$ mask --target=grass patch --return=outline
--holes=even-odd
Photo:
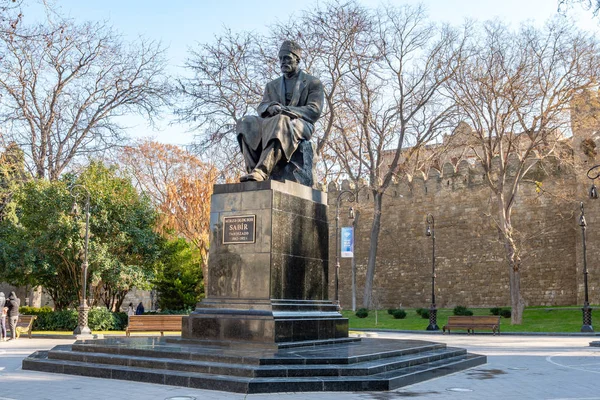
[[[575,306],[568,307],[529,307],[524,310],[523,325],[511,325],[510,318],[501,318],[500,327],[501,332],[558,332],[563,333],[580,332],[583,321],[581,307]],[[344,317],[349,318],[349,329],[390,329],[424,331],[430,322],[422,318],[417,314],[415,308],[406,308],[407,315],[405,319],[395,319],[385,310],[378,310],[378,324],[375,326],[375,310],[370,310],[367,318],[357,318],[352,311],[343,311]],[[438,309],[437,322],[440,329],[447,323],[449,315],[453,315],[453,309]],[[489,308],[470,308],[475,315],[491,315]],[[600,311],[597,306],[593,306],[592,319],[597,321],[600,317]]]
[[[522,325],[511,325],[510,318],[501,318],[500,332],[538,332],[563,333],[580,332],[583,321],[581,306],[554,307],[537,306],[525,308]],[[416,308],[406,308],[406,319],[396,319],[385,310],[377,310],[378,325],[375,325],[376,310],[370,310],[366,318],[357,318],[354,312],[346,310],[342,312],[344,316],[349,319],[349,329],[387,329],[424,331],[430,322],[416,313]],[[437,322],[440,329],[446,324],[449,316],[454,314],[452,309],[438,309]],[[33,331],[33,334],[72,335],[72,331]],[[593,322],[600,326],[600,306],[594,305],[592,313]],[[475,315],[491,315],[489,308],[470,308]],[[125,331],[93,331],[94,335],[101,333],[108,335],[114,335],[125,334]],[[159,332],[144,332],[140,335],[159,335]],[[170,334],[165,331],[165,335]]]

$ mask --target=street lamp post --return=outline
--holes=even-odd
[[[586,228],[587,226],[584,214],[583,203],[581,203],[581,214],[579,223],[582,229],[583,251],[583,259],[584,289],[584,305],[582,309],[583,313],[583,324],[580,332],[593,332],[592,319],[592,309],[589,305],[588,288],[588,275],[586,251]],[[599,196],[597,188],[594,181],[600,177],[600,172],[598,172],[600,165],[593,165],[587,172],[587,177],[593,181],[592,185],[589,190],[589,197],[592,199],[598,199]]]
[[[590,188],[589,193],[589,197],[592,199],[598,199],[598,193],[597,188],[594,183],[596,179],[600,177],[600,172],[599,172],[595,170],[600,169],[600,165],[596,165],[592,167],[587,171],[587,177],[593,181],[592,185]]]
[[[579,220],[579,224],[582,230],[583,258],[584,291],[584,304],[582,309],[583,315],[583,324],[580,332],[593,332],[592,321],[592,309],[589,305],[588,288],[588,272],[587,267],[586,244],[586,228],[587,224],[585,219],[583,202],[580,203],[581,212]]]
[[[339,308],[339,275],[340,263],[339,259],[341,250],[339,244],[339,210],[341,199],[344,194],[349,194],[347,201],[352,202],[356,201],[356,194],[349,190],[343,190],[337,195],[336,205],[335,228],[335,236],[336,240],[335,249],[336,258],[335,277],[334,286],[335,284],[335,302]],[[353,219],[354,215],[353,210],[351,207],[349,210],[349,218]]]
[[[77,201],[78,195],[77,191],[83,191],[85,194],[85,226],[84,249],[84,260],[82,266],[82,284],[81,303],[78,309],[78,325],[73,332],[74,335],[83,336],[91,336],[91,331],[88,325],[88,316],[89,308],[86,297],[87,287],[88,252],[89,235],[90,199],[90,194],[88,190],[85,186],[78,184],[71,186],[70,192],[74,199],[73,208],[75,212],[77,208]]]
[[[432,331],[438,331],[439,329],[437,322],[437,312],[435,296],[435,280],[436,276],[435,269],[435,227],[434,216],[431,214],[427,214],[426,219],[426,236],[430,236],[432,239],[432,264],[431,287],[431,305],[429,311],[429,324],[425,330]]]

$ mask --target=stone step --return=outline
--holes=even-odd
[[[264,365],[214,362],[208,361],[189,360],[96,353],[74,351],[65,346],[48,351],[48,359],[123,366],[173,370],[180,371],[250,377],[350,376],[366,376],[392,370],[400,369],[466,354],[464,349],[451,348],[430,350],[412,354],[381,358],[350,364],[287,364],[272,364]]]
[[[345,337],[343,338],[320,340],[308,340],[292,342],[277,342],[272,345],[266,346],[272,349],[284,349],[306,347],[324,346],[355,342],[360,342],[362,338],[356,337]],[[171,343],[183,345],[202,346],[207,346],[216,345],[223,346],[222,341],[175,338],[170,337],[165,340]],[[247,342],[234,342],[232,341],[228,343],[230,347],[236,347],[238,348],[247,346]]]
[[[447,345],[438,343],[413,340],[400,341],[388,339],[363,339],[358,342],[348,342],[330,345],[298,348],[284,348],[277,351],[250,346],[246,348],[232,348],[220,346],[202,346],[182,344],[166,343],[169,339],[150,337],[131,337],[77,342],[72,345],[72,351],[81,352],[121,355],[132,357],[153,357],[195,361],[217,362],[231,364],[274,365],[352,364],[385,358],[396,357],[439,349],[445,349]]]
[[[486,363],[486,356],[464,354],[398,370],[383,372],[368,376],[275,377],[245,377],[147,368],[52,359],[48,359],[48,352],[40,351],[23,360],[23,369],[94,377],[135,381],[241,393],[263,393],[317,391],[372,391],[389,390],[447,374],[453,373]]]

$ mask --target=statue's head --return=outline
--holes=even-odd
[[[295,73],[298,69],[300,60],[301,60],[302,50],[300,46],[295,42],[290,40],[287,40],[282,43],[279,53],[280,66],[282,73],[287,74],[291,74]]]

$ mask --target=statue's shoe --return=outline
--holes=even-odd
[[[266,180],[265,176],[259,171],[255,171],[251,173],[240,177],[240,182],[253,181],[262,181]]]

